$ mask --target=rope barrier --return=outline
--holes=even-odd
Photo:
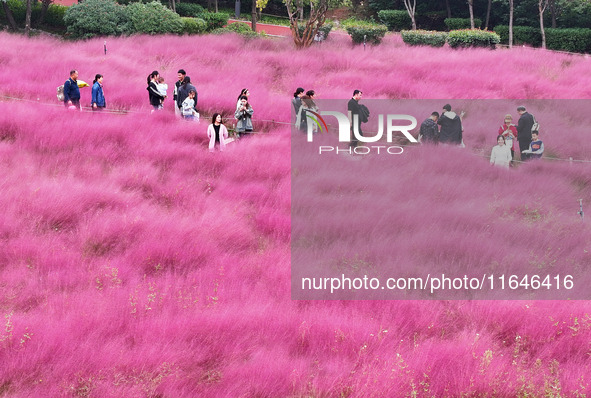
[[[91,107],[81,107],[81,111],[96,114],[114,114],[118,115],[135,114],[146,114],[146,112],[131,110],[122,110],[106,109],[99,111],[93,111]],[[7,100],[27,102],[56,107],[63,107],[63,104],[53,104],[37,101],[30,99],[14,97],[0,94],[0,98],[9,99]],[[556,161],[561,161],[573,163],[573,162],[582,163],[591,163],[591,160],[570,158],[566,159],[561,158],[544,156],[542,159]],[[273,120],[261,119],[253,119],[257,122],[271,123],[272,124],[294,126],[294,124],[290,122],[281,122]],[[490,159],[490,156],[482,154],[481,155],[471,150],[472,154]],[[418,145],[408,145],[400,144],[399,146],[411,148],[416,148]],[[230,117],[226,117],[222,119],[230,122],[230,120],[234,121],[235,119]],[[248,132],[248,134],[264,134],[260,132]],[[518,160],[513,160],[514,163],[525,163],[525,162]],[[213,116],[211,115],[203,115],[206,116]]]

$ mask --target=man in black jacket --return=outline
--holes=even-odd
[[[357,129],[360,136],[363,136],[361,128],[361,119],[359,101],[362,96],[362,92],[358,89],[354,90],[353,97],[349,100],[348,105],[348,115],[351,125],[351,138],[350,147],[353,148],[357,147],[358,141],[354,134],[354,125],[355,115],[357,115]]]
[[[79,88],[77,83],[78,73],[76,70],[70,70],[70,78],[65,82],[64,87],[64,103],[66,107],[74,106],[80,111],[80,93]]]
[[[462,115],[458,115],[450,109],[452,109],[450,103],[443,106],[443,111],[437,122],[441,127],[439,134],[439,142],[452,144],[461,145],[462,141],[462,136],[463,130],[461,118]]]
[[[197,110],[197,99],[198,101],[197,92],[195,86],[191,84],[191,79],[189,76],[185,76],[183,83],[179,88],[177,94],[177,105],[180,110],[182,106],[183,101],[188,97],[190,91],[195,91],[195,95],[194,99],[195,103],[194,109]]]
[[[525,106],[518,106],[517,111],[520,115],[517,127],[518,136],[517,136],[520,148],[520,152],[529,149],[529,146],[532,140],[532,128],[534,124],[534,118],[531,114],[527,112]],[[521,153],[521,160],[524,161],[530,159],[529,154],[525,153]]]
[[[180,69],[177,73],[178,80],[175,83],[175,87],[173,95],[173,97],[175,108],[175,114],[179,116],[181,115],[180,110],[180,108],[177,103],[178,90],[183,83],[186,73],[184,69]]]

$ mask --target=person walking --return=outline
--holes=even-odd
[[[74,107],[74,108],[79,110],[81,109],[80,102],[80,92],[77,81],[78,77],[78,70],[71,70],[69,79],[64,83],[64,92],[63,90],[64,98],[64,105],[68,108]]]
[[[99,111],[105,109],[106,103],[103,88],[103,80],[104,78],[102,74],[96,74],[93,83],[92,88],[91,107],[93,111]]]
[[[214,113],[212,119],[212,123],[208,127],[207,131],[207,135],[209,139],[209,151],[214,152],[216,143],[219,143],[219,150],[224,151],[229,134],[227,128],[223,125],[222,120],[222,116],[218,113]]]

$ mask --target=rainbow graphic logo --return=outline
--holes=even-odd
[[[328,132],[328,128],[327,125],[322,117],[319,113],[310,110],[306,110],[306,114],[307,118],[311,119],[318,127],[320,132],[325,131],[323,132]]]

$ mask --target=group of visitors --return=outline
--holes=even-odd
[[[298,87],[293,95],[292,104],[294,108],[296,119],[295,123],[298,128],[303,131],[307,131],[307,111],[318,112],[319,109],[314,100],[316,94],[314,90],[310,90],[306,91],[302,87]],[[317,130],[317,124],[311,124],[315,133]]]
[[[518,142],[521,153],[521,161],[527,161],[531,159],[537,159],[542,157],[544,150],[543,142],[539,138],[539,125],[533,116],[528,112],[524,106],[518,106],[517,111],[520,116],[517,126],[512,123],[513,120],[510,114],[505,115],[504,123],[499,127],[497,138],[497,145],[492,149],[490,160],[491,165],[494,165],[508,168],[514,159],[515,145],[515,141]]]
[[[504,122],[497,131],[497,145],[493,147],[490,158],[490,164],[509,168],[515,158],[516,140],[521,151],[520,161],[541,158],[544,151],[543,143],[539,138],[539,125],[524,106],[518,106],[517,111],[520,116],[517,126],[513,124],[512,114],[505,115]],[[445,143],[463,145],[462,135],[463,133],[462,120],[464,112],[459,115],[452,111],[450,104],[445,104],[441,115],[436,111],[421,124],[419,136],[422,143]]]
[[[64,105],[68,108],[80,110],[81,105],[80,104],[80,87],[85,87],[89,85],[85,82],[78,80],[78,70],[71,70],[69,79],[65,82],[63,86],[58,87],[58,93],[61,91],[63,98]],[[106,103],[103,88],[103,74],[96,74],[92,84],[91,107],[93,111],[99,111],[106,108]]]
[[[198,121],[200,116],[197,110],[198,98],[197,90],[184,69],[179,69],[177,73],[178,78],[174,85],[173,104],[175,114],[186,120]],[[250,91],[245,87],[238,96],[234,115],[236,122],[235,137],[246,136],[253,131],[252,117],[254,112],[253,108],[249,102]],[[155,70],[147,76],[147,89],[152,112],[163,110],[165,101],[168,97],[168,86],[158,71]],[[67,108],[80,110],[80,87],[89,86],[84,82],[78,80],[78,70],[71,70],[69,78],[63,86],[58,87],[58,98],[63,101]],[[207,127],[207,135],[209,139],[209,149],[213,152],[216,142],[223,151],[227,143],[233,141],[229,136],[228,129],[224,126],[222,115],[218,113],[214,113],[211,124]],[[93,82],[92,88],[91,109],[96,110],[105,109],[106,104],[103,86],[103,74],[97,74]]]
[[[463,132],[462,119],[464,115],[463,110],[459,115],[453,111],[450,104],[444,104],[441,115],[437,112],[433,112],[420,126],[419,137],[421,142],[433,144],[441,143],[457,145],[463,146]]]

